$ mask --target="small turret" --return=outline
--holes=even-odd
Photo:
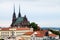
[[[24,18],[27,22],[27,18],[25,14]]]

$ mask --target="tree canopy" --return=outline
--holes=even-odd
[[[31,22],[33,23],[30,23],[30,27],[31,27],[35,30],[33,31],[39,30],[40,30],[40,29],[36,23],[35,22]]]

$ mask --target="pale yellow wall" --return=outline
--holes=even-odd
[[[0,37],[1,39],[2,35],[1,37],[2,34],[1,33],[4,32],[8,32],[8,34],[4,34],[4,35],[8,35],[11,36],[12,35],[12,31],[14,31],[14,35],[17,36],[18,36],[19,33],[20,35],[20,36],[27,32],[33,32],[33,31],[32,27],[30,30],[19,30],[11,29],[6,31],[4,30],[0,30]],[[28,40],[30,40],[31,36],[23,35],[25,36],[21,36],[25,38],[25,40],[27,40],[27,38],[30,38]]]

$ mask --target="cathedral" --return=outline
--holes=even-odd
[[[21,15],[20,10],[20,5],[19,8],[18,18],[17,16],[16,18],[15,7],[14,5],[14,10],[13,14],[12,19],[11,27],[29,27],[30,22],[28,20],[26,16],[26,14],[23,18]]]

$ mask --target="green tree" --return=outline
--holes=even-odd
[[[35,22],[31,22],[33,23],[30,23],[30,28],[31,26],[34,30],[35,31],[40,29]]]

